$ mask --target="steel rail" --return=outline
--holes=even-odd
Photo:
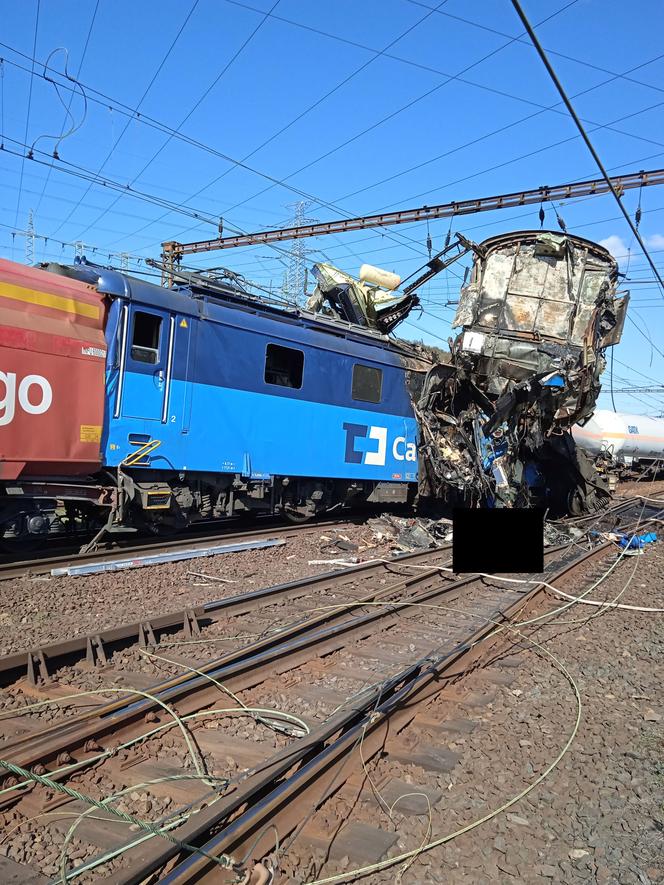
[[[337,634],[362,624],[354,618],[358,603],[380,600],[441,574],[436,566],[413,575],[400,575],[401,580],[387,587],[372,591],[349,604],[340,603],[338,607],[289,626],[273,634],[230,652],[199,667],[202,675],[186,673],[155,685],[150,693],[169,704],[178,701],[178,714],[185,714],[206,706],[208,694],[212,700],[218,696],[218,690],[206,676],[212,676],[235,688],[246,687],[262,680],[258,667],[267,668],[287,654],[293,658],[298,651],[306,657],[308,647],[335,637],[335,633],[314,635],[314,629],[350,616],[352,621],[339,627]],[[56,723],[38,732],[24,736],[3,745],[0,753],[21,765],[28,766],[54,760],[62,752],[70,753],[112,732],[115,739],[149,714],[162,712],[159,704],[148,699],[138,701],[120,700],[103,704],[60,723]],[[394,563],[407,565],[406,560],[412,562],[444,552],[446,548],[437,549],[408,555]],[[333,574],[334,582],[348,581],[350,572],[364,572],[372,568],[368,566]],[[82,752],[81,761],[97,751]],[[456,584],[450,577],[449,586]],[[472,579],[463,579],[462,585]],[[245,682],[237,684],[243,676]]]
[[[136,645],[143,646],[157,643],[162,635],[183,630],[187,637],[199,635],[202,628],[210,625],[220,618],[242,615],[260,608],[263,604],[284,599],[296,599],[312,591],[319,592],[339,584],[342,576],[346,579],[384,570],[385,566],[380,562],[370,562],[351,567],[343,571],[328,572],[223,598],[181,610],[48,644],[0,657],[0,686],[25,677],[32,685],[43,679],[51,678],[58,669],[83,658],[92,664],[105,661],[115,651]],[[411,558],[430,555],[432,550],[401,555],[390,561],[395,565],[407,564]],[[450,550],[452,545],[444,545],[436,550]]]
[[[429,688],[437,693],[448,682],[462,673],[469,657],[476,653],[476,645],[494,630],[496,622],[507,623],[545,588],[540,582],[505,609],[496,611],[452,649],[435,648],[378,687],[368,689],[363,698],[342,709],[309,735],[298,740],[256,768],[228,797],[201,811],[175,832],[180,840],[199,845],[209,856],[242,853],[250,840],[268,824],[276,826],[281,840],[296,827],[312,806],[321,802],[327,794],[320,792],[320,776],[338,773],[349,754],[361,740],[365,760],[382,746],[382,740],[372,742],[372,737],[383,727],[391,726],[395,714],[411,718],[416,715],[413,706]],[[140,856],[130,869],[117,872],[109,878],[109,885],[137,885],[178,855],[178,847],[161,841],[148,843],[140,849]],[[170,885],[183,885],[201,880],[211,867],[209,859],[192,853],[158,881]],[[547,582],[564,583],[584,564],[605,554],[612,546],[608,542],[592,549],[552,575]],[[216,881],[225,881],[220,871],[215,868]],[[258,854],[267,847],[258,843],[255,847]],[[219,831],[210,838],[209,833]]]
[[[205,696],[214,693],[207,675],[239,689],[249,687],[264,678],[263,672],[284,656],[305,660],[312,646],[337,642],[342,634],[369,624],[389,613],[387,608],[378,613],[374,610],[362,617],[356,615],[358,603],[384,600],[440,574],[440,566],[433,566],[416,575],[402,576],[402,580],[380,590],[374,590],[349,604],[342,603],[318,615],[290,625],[270,635],[203,664],[199,669],[203,675],[184,674],[154,685],[153,692],[159,699],[171,703],[177,700],[179,713],[193,712],[206,705]],[[25,766],[37,763],[43,764],[63,752],[70,752],[111,732],[121,736],[125,730],[135,726],[137,719],[160,712],[156,701],[144,699],[140,701],[119,700],[104,704],[47,728],[4,745],[3,752],[17,753],[20,757],[13,760]],[[384,563],[368,563],[337,573],[320,575],[277,588],[279,592],[294,589],[298,595],[305,591],[308,582],[319,589],[366,576],[381,569],[387,570]],[[250,609],[269,598],[271,588],[222,601],[222,606],[249,605]],[[397,565],[416,564],[449,548],[438,548],[402,556],[389,564]],[[457,589],[477,580],[477,576],[472,575],[456,581],[450,576],[447,585],[429,592],[435,595]],[[551,557],[568,548],[567,543],[547,549],[545,556]]]

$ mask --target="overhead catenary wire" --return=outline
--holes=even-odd
[[[664,297],[664,282],[634,222],[626,209],[586,131],[573,106],[534,30],[521,6],[519,0],[510,0],[547,71],[577,128],[616,201],[625,219],[649,264],[661,288],[662,299]]]
[[[536,105],[541,109],[534,113],[506,123],[490,131],[434,156],[391,174],[379,180],[336,198],[337,201],[343,201],[418,170],[481,143],[486,140],[542,115],[546,112],[567,113],[556,109],[556,105]],[[602,124],[587,120],[594,130],[604,129],[659,145],[660,141],[616,129],[615,124],[647,112],[662,107],[661,101]],[[511,164],[519,162],[555,147],[561,146],[575,140],[579,136],[571,136],[493,165],[478,173],[474,173],[471,177],[497,170]],[[416,199],[469,179],[463,178],[400,199],[399,201]],[[574,94],[574,98],[584,96],[618,79],[619,75],[614,76]],[[378,208],[378,211],[396,204],[390,203]],[[658,55],[655,59],[651,59],[648,63],[661,59],[664,55]]]
[[[436,92],[455,79],[456,75],[451,75],[446,80],[425,92],[389,114],[327,151],[322,155],[286,176],[281,180],[287,182],[291,178],[330,156],[368,133],[384,123],[394,118],[420,101]],[[269,185],[258,192],[232,205],[226,212],[230,212],[272,190],[273,185]],[[493,50],[476,61],[465,67],[460,73],[464,73],[483,62],[511,44],[514,40],[509,40],[506,44]],[[191,198],[199,196],[203,191],[217,183],[227,173],[223,173],[198,190]],[[578,1],[571,0],[564,6],[541,21],[547,21],[563,12]],[[404,232],[384,233],[390,239],[410,239]],[[409,246],[413,251],[426,255],[418,241],[410,240],[414,245]],[[346,211],[328,201],[323,201],[322,205],[330,205],[343,215],[349,215]]]
[[[651,348],[651,353],[654,349],[660,356],[664,357],[664,351],[660,350],[654,343],[649,335],[644,332],[633,319],[628,312],[627,314],[627,318],[634,327],[639,333],[649,344]]]
[[[286,187],[290,187],[297,192],[297,189],[292,187],[286,182],[280,181],[281,184]],[[143,228],[139,229],[140,230],[144,229],[157,221],[151,221],[146,223]],[[318,202],[325,204],[325,201],[323,201],[318,197],[312,196],[312,198]],[[141,122],[145,122],[150,119],[141,115],[140,120]],[[197,143],[199,146],[204,147],[211,150],[208,146]],[[259,174],[261,174],[259,170],[251,170]],[[232,158],[227,158],[232,162],[237,163],[237,161],[233,161]],[[118,240],[111,244],[112,245],[118,242],[121,242]],[[224,156],[218,153],[220,152],[215,152],[221,156]],[[86,87],[87,90],[91,87]],[[172,129],[171,132],[175,132]],[[401,233],[400,236],[404,236]],[[270,176],[265,176],[268,177]],[[416,241],[411,241],[414,242]]]
[[[470,64],[465,66],[461,71],[415,97],[388,114],[343,141],[284,177],[286,181],[308,169],[363,137],[378,127],[392,120],[425,99],[436,93],[449,83],[454,81],[455,76],[463,74],[486,61],[512,44],[516,38],[511,38],[508,42],[492,50]],[[542,19],[538,24],[542,24],[563,13],[579,0],[569,0],[565,5]],[[268,187],[234,204],[228,211],[229,212],[261,196],[272,188]]]
[[[484,23],[471,20],[445,10],[439,10],[438,14],[449,19],[458,21],[478,29],[503,37],[510,37],[509,33],[499,30]],[[547,48],[547,53],[598,72],[614,75],[614,71],[577,57],[553,49]],[[664,87],[658,86],[656,80],[639,80],[623,74],[619,77],[639,86],[664,93]],[[406,0],[413,5],[428,8],[431,8],[421,0]],[[516,38],[516,42],[529,46],[528,39],[523,35]]]
[[[367,52],[377,52],[375,48],[348,38],[278,14],[270,13],[270,18],[297,28]],[[549,49],[550,54],[572,61],[580,66],[614,76],[650,89],[664,93],[664,88],[659,87],[656,83],[639,80],[593,64],[584,60]],[[472,21],[450,13],[441,6],[436,7],[414,0],[407,0],[413,5],[429,10],[438,15],[470,25],[506,38],[512,37],[509,33],[486,27],[480,23]],[[416,60],[383,51],[382,55],[386,58],[412,67],[443,76],[453,76],[446,72]],[[456,75],[455,79],[464,84],[515,99],[514,95],[483,84],[468,80]],[[224,2],[263,15],[265,11],[240,0],[224,0]],[[518,43],[529,45],[526,35],[522,35],[514,39]],[[526,98],[518,99],[528,102]]]
[[[24,142],[28,142],[28,136],[31,108],[34,78],[32,75],[29,83],[24,138]],[[38,35],[40,11],[41,0],[37,0],[34,31],[33,46],[32,54],[33,58],[32,67],[32,72],[34,75],[34,68]],[[15,216],[14,225],[17,226],[21,202],[23,177],[26,156],[21,158],[21,166],[19,182],[19,186]]]
[[[76,74],[76,80],[79,79],[85,60],[100,4],[100,0],[96,1],[81,55]],[[38,213],[49,183],[52,171],[50,167],[44,181],[43,187],[35,208],[35,214]],[[65,112],[65,117],[61,127],[60,138],[64,133],[68,114],[70,113],[75,94],[72,90]]]
[[[229,161],[235,166],[244,166],[241,162],[228,157],[220,152],[213,149],[209,146],[188,137],[186,137],[177,131],[157,121],[152,121],[152,119],[144,114],[139,114],[137,110],[128,108],[128,106],[122,106],[123,108],[127,108],[129,113],[132,113],[137,121],[141,123],[145,123],[149,125],[153,125],[163,131],[167,132],[172,135],[185,139],[189,143],[194,144],[199,147],[203,148]],[[275,182],[296,192],[302,193],[304,196],[304,192],[302,192],[282,180]],[[307,195],[316,201],[321,203],[321,205],[329,205],[332,209],[332,205],[323,200],[319,197],[315,197],[314,195]],[[262,174],[267,178],[271,178],[271,180],[275,181],[275,179],[265,175],[258,170],[246,166],[243,168],[247,168],[256,174]],[[24,53],[20,53],[16,50],[12,48],[12,51],[30,60],[30,57]],[[103,104],[106,105],[109,101],[113,101],[106,95]],[[595,88],[597,88],[604,84],[600,83],[586,91],[590,91]],[[509,96],[518,100],[523,100],[518,96],[511,95]],[[143,229],[156,221],[150,222],[138,231]],[[90,86],[86,84],[86,92],[91,90]],[[606,124],[603,128],[610,127],[611,124]],[[480,88],[482,84],[474,84]],[[103,93],[96,93],[103,97]],[[614,75],[614,77],[619,76],[623,76],[621,75]],[[650,61],[646,63],[652,63],[652,59]],[[29,70],[26,68],[21,68],[24,70]],[[486,137],[492,134],[490,132]],[[631,133],[623,133],[627,135]],[[277,15],[275,18],[279,18]],[[1,45],[7,45],[5,44],[0,44]],[[119,242],[119,240],[114,242]],[[114,245],[115,243],[110,244]]]
[[[193,0],[178,30],[154,72],[137,105],[137,110],[140,108],[172,53],[179,39],[199,4],[200,0]],[[113,143],[97,170],[97,175],[102,172],[129,128],[132,119],[129,119]],[[66,223],[67,224],[80,204],[77,204],[62,221],[53,233],[57,234]],[[80,200],[84,199],[90,191],[91,185],[89,184]]]
[[[445,189],[506,167],[575,141],[580,136],[572,135],[531,150],[477,171],[443,183],[400,199],[399,203],[391,202],[376,208],[378,212],[389,209],[406,201],[417,200]],[[539,114],[534,114],[501,126],[489,132],[468,141],[407,169],[403,170],[379,182],[380,185],[408,173],[420,169],[433,162],[448,158],[454,154],[476,145],[495,135],[508,131],[523,122],[528,121]],[[660,101],[641,109],[636,110],[612,120],[608,124],[593,124],[592,133],[601,129],[611,129],[615,123],[629,119],[662,107],[664,102]],[[605,84],[598,84],[578,94],[585,94]],[[361,192],[357,191],[338,199],[344,200]]]
[[[279,4],[282,0],[275,0],[270,10],[266,12],[261,20],[252,30],[242,43],[199,97],[174,130],[159,147],[131,180],[130,184],[134,184],[144,174],[175,136],[193,115],[207,97],[218,84],[233,65],[263,26],[268,19],[269,15]],[[95,227],[106,214],[111,211],[121,198],[121,194],[81,231],[80,236],[84,236],[91,228]]]

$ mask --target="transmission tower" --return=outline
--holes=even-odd
[[[32,209],[29,210],[27,226],[25,230],[12,230],[11,234],[13,242],[16,236],[25,237],[25,261],[27,265],[34,265],[35,238],[42,238],[35,232],[34,225],[34,213]]]
[[[25,254],[25,260],[27,265],[32,266],[34,263],[34,250],[35,242],[34,219],[33,209],[29,209],[28,220],[26,233]]]
[[[299,305],[303,304],[306,299],[307,271],[306,266],[306,256],[314,250],[306,249],[302,240],[295,239],[290,249],[288,265],[283,278],[282,293],[285,297]],[[295,227],[314,222],[316,220],[308,217],[304,214],[311,204],[311,201],[298,201],[286,206],[294,212],[289,224]]]

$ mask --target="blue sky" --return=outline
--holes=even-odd
[[[35,230],[49,241],[37,240],[35,259],[72,260],[74,241],[83,241],[90,258],[120,263],[120,253],[129,253],[131,269],[146,270],[139,258],[159,256],[161,241],[214,237],[219,215],[226,229],[257,230],[289,223],[295,201],[307,199],[306,216],[323,220],[489,195],[599,176],[507,0],[319,0],[140,0],[0,0],[3,150],[0,155],[0,255],[24,261],[25,241],[11,232],[25,228],[32,208]],[[661,44],[661,3],[638,0],[638,15],[627,16],[620,0],[522,0],[555,67],[604,162],[612,173],[664,167],[664,50]],[[615,354],[614,387],[664,383],[663,296],[613,199],[605,195],[558,206],[569,230],[609,245],[628,275],[633,304],[624,337]],[[354,274],[365,260],[408,277],[426,260],[427,225],[419,224],[306,240],[309,261],[328,259]],[[423,292],[423,312],[400,327],[400,334],[437,343],[447,340],[463,264],[434,279]],[[256,247],[212,253],[190,260],[199,267],[226,265],[262,285],[280,285],[290,243],[277,248]],[[664,268],[664,189],[656,187],[627,193],[624,203],[633,214],[641,198],[641,231],[659,268]],[[508,230],[539,226],[537,206],[460,218],[451,227],[477,240]],[[618,410],[654,414],[664,411],[662,395],[615,393]],[[49,66],[80,80],[81,88],[58,90],[42,75],[50,53]],[[441,248],[451,222],[442,219],[429,224],[434,249]],[[607,372],[600,405],[610,407]],[[131,187],[118,193],[100,178]],[[554,211],[548,207],[546,226],[556,227]],[[56,142],[60,160],[50,167]],[[35,160],[22,158],[32,145]]]

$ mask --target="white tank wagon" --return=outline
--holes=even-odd
[[[573,429],[573,437],[578,445],[594,456],[610,457],[613,462],[630,466],[635,462],[664,461],[664,419],[658,419],[640,415],[617,413],[610,410],[596,410],[592,416],[583,426],[575,425]]]

